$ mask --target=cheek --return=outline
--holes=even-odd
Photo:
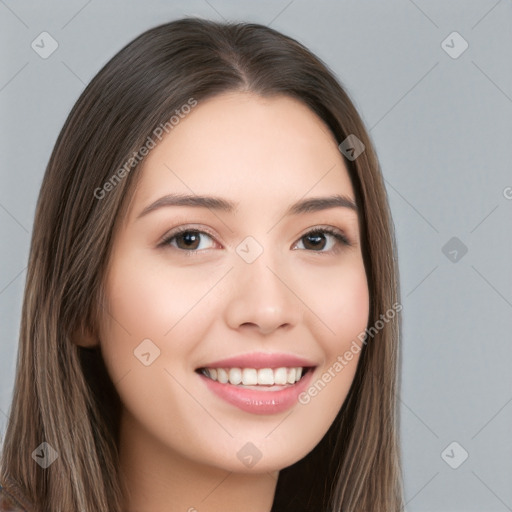
[[[315,287],[304,288],[304,292],[311,309],[316,315],[319,324],[323,325],[323,330],[319,326],[316,330],[317,340],[322,346],[326,354],[332,357],[345,351],[347,346],[362,332],[366,329],[369,315],[369,292],[365,269],[362,260],[355,258],[350,264],[336,268],[322,269],[315,273],[314,279],[310,281],[315,283]]]
[[[105,293],[108,305],[100,329],[102,352],[109,374],[118,392],[124,407],[136,421],[143,425],[164,444],[178,448],[181,444],[192,445],[197,442],[195,422],[201,417],[200,425],[206,420],[204,409],[186,392],[197,379],[191,369],[194,351],[207,334],[210,314],[205,313],[204,308],[212,308],[213,304],[207,300],[201,300],[212,285],[212,272],[205,276],[202,271],[166,267],[145,263],[134,254],[126,253],[123,257],[119,257],[107,278]]]
[[[117,388],[126,407],[146,407],[145,401],[150,395],[152,403],[157,399],[158,393],[168,385],[163,383],[170,375],[164,372],[166,368],[174,374],[176,367],[185,367],[195,336],[184,336],[181,329],[186,322],[188,312],[201,295],[201,287],[193,280],[185,285],[182,278],[178,278],[178,271],[171,272],[156,265],[148,265],[137,252],[119,251],[105,283],[106,304],[100,330],[102,354],[112,380]],[[196,323],[191,328],[200,330],[201,326]],[[161,397],[164,403],[167,398]]]
[[[314,378],[300,401],[312,414],[322,418],[326,428],[334,419],[342,405],[353,381],[363,344],[361,340],[368,324],[369,310],[369,289],[364,266],[361,260],[352,265],[324,275],[324,280],[319,276],[317,292],[311,296],[315,301],[315,310],[321,320],[315,330],[317,343],[322,347],[325,358],[323,363],[315,372]]]
[[[189,323],[190,314],[195,317],[194,311],[201,302],[205,294],[212,285],[212,273],[208,272],[174,267],[149,260],[136,253],[117,258],[116,264],[107,278],[106,292],[108,305],[105,326],[105,338],[116,344],[129,345],[133,349],[144,339],[151,339],[162,349],[185,323]],[[187,347],[187,338],[180,340],[179,347]],[[200,327],[200,324],[194,323],[193,326]]]

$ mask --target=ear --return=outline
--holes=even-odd
[[[97,336],[93,332],[90,328],[84,328],[83,326],[75,329],[71,336],[71,341],[76,345],[87,348],[91,348],[95,347],[99,345],[99,340]]]

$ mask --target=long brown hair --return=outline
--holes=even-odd
[[[118,474],[118,432],[120,400],[104,368],[100,350],[83,348],[71,341],[76,332],[94,331],[102,302],[102,285],[117,221],[122,217],[137,182],[138,166],[118,172],[146,142],[151,134],[192,98],[198,102],[227,91],[249,91],[264,97],[281,94],[299,99],[320,117],[339,143],[354,134],[366,147],[357,158],[345,158],[359,208],[363,257],[370,290],[370,327],[400,301],[393,229],[380,167],[367,131],[351,100],[328,67],[298,42],[263,25],[248,23],[219,23],[187,17],[149,30],[124,47],[98,73],[77,100],[57,140],[44,177],[37,206],[24,297],[14,393],[2,452],[0,480],[14,484],[42,511],[120,512],[123,492]],[[354,381],[341,410],[326,435],[306,457],[280,472],[272,511],[300,511],[399,511],[402,506],[397,410],[399,317],[397,313],[363,345]],[[60,455],[46,470],[35,463],[31,453],[45,441]],[[123,174],[103,198],[106,183]]]

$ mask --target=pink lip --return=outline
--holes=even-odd
[[[288,385],[281,390],[273,391],[261,391],[245,388],[227,383],[225,384],[213,380],[207,377],[202,374],[198,374],[212,392],[227,402],[246,412],[263,415],[266,414],[275,414],[283,412],[297,404],[299,395],[308,387],[314,372],[310,369],[302,379],[292,385]],[[231,360],[221,361],[221,367],[228,361],[227,367],[232,367],[238,365],[232,365]],[[265,365],[257,367],[270,367]],[[302,366],[300,363],[296,366]]]
[[[204,368],[252,368],[259,369],[264,368],[297,367],[312,367],[317,365],[313,362],[293,355],[282,353],[270,353],[257,352],[246,354],[220,360],[203,365]]]

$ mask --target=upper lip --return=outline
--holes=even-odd
[[[240,355],[208,363],[200,368],[253,368],[257,369],[266,368],[295,367],[312,367],[316,366],[314,362],[291,354],[281,353],[274,353],[254,352]]]

